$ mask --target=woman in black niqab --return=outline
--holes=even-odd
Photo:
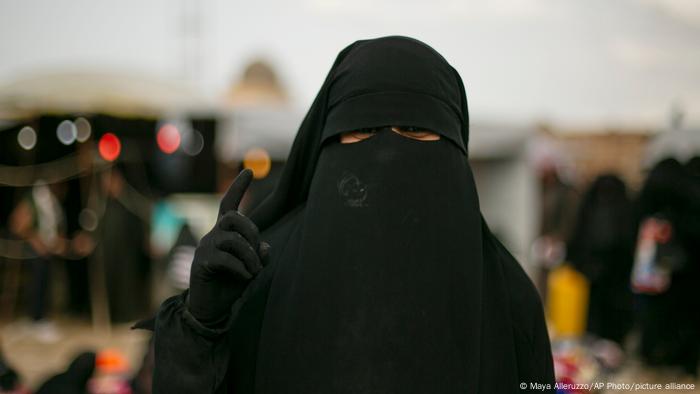
[[[647,176],[637,200],[637,219],[641,226],[645,219],[656,217],[669,222],[671,230],[671,239],[665,247],[664,255],[656,258],[674,262],[671,271],[669,288],[658,294],[639,294],[640,355],[645,362],[651,365],[681,366],[686,373],[697,377],[700,360],[700,316],[697,312],[700,308],[700,292],[697,287],[700,280],[700,249],[697,244],[700,237],[700,185],[683,165],[673,158],[666,158],[655,164]]]
[[[341,52],[299,130],[277,189],[250,215],[271,247],[270,264],[253,280],[235,307],[230,329],[207,333],[195,322],[183,324],[177,316],[180,299],[166,301],[156,322],[156,386],[166,387],[185,365],[198,369],[193,379],[221,392],[271,393],[517,393],[522,383],[548,385],[553,393],[552,359],[539,295],[517,262],[491,234],[481,216],[473,177],[467,160],[468,118],[465,90],[458,74],[436,51],[417,40],[398,36],[356,42]],[[158,358],[159,348],[186,347],[186,330],[212,341],[209,361],[179,363]],[[439,141],[419,141],[392,132],[387,126],[409,126],[439,134]],[[340,144],[340,133],[371,128],[374,136],[353,144]],[[161,330],[170,337],[159,342]],[[179,378],[179,387],[188,383]]]
[[[590,293],[588,311],[587,331],[597,337],[615,341],[621,346],[633,320],[632,311],[633,301],[630,286],[630,273],[632,268],[635,240],[635,223],[632,203],[628,196],[625,184],[617,175],[605,174],[596,178],[585,194],[580,205],[573,234],[568,244],[567,257],[573,264],[575,268],[585,275],[590,284]]]

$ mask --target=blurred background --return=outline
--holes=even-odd
[[[696,392],[700,338],[700,3],[692,0],[514,0],[508,1],[418,0],[307,0],[246,2],[217,0],[81,1],[6,0],[0,3],[0,392],[56,392],[56,381],[78,379],[92,393],[148,393],[152,366],[149,331],[129,329],[136,321],[151,316],[164,299],[186,288],[195,245],[215,221],[218,198],[242,168],[252,168],[256,177],[242,205],[249,211],[273,189],[300,122],[339,50],[358,39],[400,34],[415,37],[436,48],[460,73],[466,85],[471,117],[470,158],[478,185],[482,210],[493,231],[515,255],[537,285],[545,302],[559,382],[661,383],[658,392]],[[609,385],[598,392],[630,391]]]

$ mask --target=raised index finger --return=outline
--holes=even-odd
[[[221,217],[227,212],[233,210],[237,210],[241,200],[245,192],[249,186],[252,180],[253,174],[252,170],[244,168],[234,180],[221,200],[219,212],[218,216]]]

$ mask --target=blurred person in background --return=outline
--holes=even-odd
[[[61,254],[65,253],[66,243],[63,237],[65,232],[65,217],[61,203],[66,191],[65,184],[60,183],[52,184],[36,184],[20,201],[10,214],[9,223],[10,232],[27,243],[30,247],[33,258],[26,260],[31,269],[31,280],[28,289],[29,313],[34,325],[34,332],[40,340],[50,342],[58,340],[59,334],[53,323],[48,320],[48,313],[50,306],[50,288],[52,267]]]
[[[90,230],[95,230],[89,226],[94,225],[93,217],[93,211],[87,207],[89,185],[95,173],[68,181],[68,191],[64,205],[66,216],[66,233],[71,237],[68,241],[70,245],[65,262],[67,295],[66,311],[75,317],[85,317],[90,315],[90,279],[89,270],[91,261],[89,257],[95,248],[94,236]],[[91,229],[86,231],[86,226]]]
[[[656,164],[648,175],[638,198],[639,234],[636,259],[633,274],[633,286],[639,294],[640,305],[641,355],[649,365],[680,366],[686,373],[697,376],[698,358],[700,351],[700,255],[700,184],[676,159],[665,159]],[[640,266],[645,255],[650,256],[651,281],[645,281],[645,272]],[[648,243],[650,237],[653,247],[650,253],[643,253],[642,247]]]
[[[148,209],[144,201],[135,196],[136,192],[130,188],[124,175],[125,165],[119,164],[102,173],[101,185],[105,200],[104,212],[97,231],[96,257],[103,263],[110,317],[113,322],[126,322],[136,320],[143,317],[150,312],[150,284],[151,264],[148,249]]]
[[[70,364],[65,371],[54,376],[45,381],[37,390],[35,394],[89,394],[88,383],[93,376],[95,369],[96,354],[93,352],[85,352],[78,355]]]
[[[542,385],[542,392],[554,392],[552,356],[539,295],[520,265],[491,233],[481,215],[477,194],[467,155],[469,122],[465,90],[458,73],[435,50],[416,40],[399,36],[354,42],[340,53],[301,126],[277,188],[248,218],[237,211],[239,203],[252,178],[251,170],[243,170],[222,199],[218,223],[200,242],[195,252],[189,291],[164,301],[155,321],[154,392],[278,393],[519,393],[522,381]]]
[[[0,393],[5,394],[28,394],[31,392],[23,386],[20,378],[14,369],[5,359],[2,351],[0,348]]]
[[[589,187],[582,199],[573,231],[567,247],[567,260],[588,279],[590,286],[588,309],[587,331],[599,338],[613,341],[619,346],[623,346],[623,340],[631,327],[633,304],[629,281],[633,260],[635,236],[635,227],[632,203],[628,196],[626,187],[623,181],[615,175],[600,175]]]
[[[700,181],[700,156],[695,156],[693,157],[687,161],[686,166],[685,164],[686,169],[690,175],[695,181],[696,183]]]
[[[574,219],[576,196],[574,189],[565,179],[555,159],[544,159],[538,166],[538,177],[541,194],[540,224],[539,235],[533,244],[533,258],[538,267],[536,282],[537,287],[542,297],[546,299],[548,277],[551,270],[562,262],[566,254],[566,242],[569,238]]]

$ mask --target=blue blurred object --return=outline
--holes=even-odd
[[[175,243],[182,227],[186,222],[184,218],[178,214],[172,204],[164,200],[156,202],[152,211],[151,242],[154,249],[159,255],[164,255],[168,253]]]

